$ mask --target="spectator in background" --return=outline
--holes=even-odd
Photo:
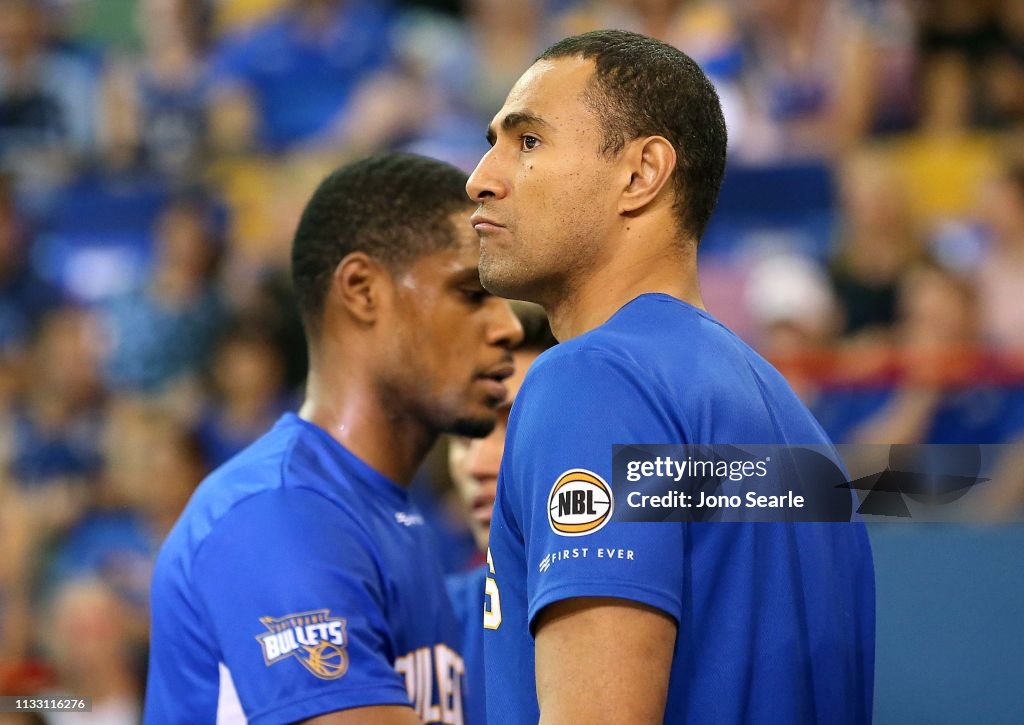
[[[154,544],[162,543],[196,487],[207,471],[198,442],[186,425],[172,411],[129,402],[126,418],[119,429],[125,431],[124,442],[114,426],[106,439],[107,474],[113,501],[122,503],[142,518],[144,527]]]
[[[878,52],[868,20],[852,0],[758,0],[737,5],[742,32],[747,41],[741,82],[745,105],[743,134],[731,148],[740,158],[756,162],[829,157],[858,143],[872,127],[878,88]]]
[[[103,308],[102,313],[110,346],[105,362],[106,382],[111,388],[154,394],[166,393],[171,386],[189,388],[194,382],[195,376],[209,360],[225,312],[215,281],[219,252],[208,211],[203,204],[192,200],[183,200],[171,204],[159,218],[157,233],[157,260],[149,282],[145,287],[114,300]]]
[[[113,404],[104,440],[105,469],[97,487],[74,508],[56,486],[23,492],[0,477],[0,656],[0,694],[88,695],[94,697],[93,720],[72,719],[67,722],[138,722],[139,696],[147,636],[148,590],[154,554],[204,472],[197,445],[182,424],[167,413],[136,401],[123,399]],[[41,614],[39,602],[52,602]],[[48,659],[33,659],[43,653]]]
[[[842,316],[825,272],[810,258],[784,253],[768,256],[755,262],[750,270],[745,289],[745,303],[755,324],[753,341],[757,350],[778,368],[804,403],[813,408],[829,351],[836,344]]]
[[[45,9],[42,3],[31,0],[0,0],[0,166],[18,172],[20,180],[33,187],[33,182],[51,184],[65,173],[70,163],[91,153],[94,149],[96,132],[97,80],[95,71],[84,59],[47,45]]]
[[[499,0],[468,0],[467,5],[467,29],[472,47],[471,52],[475,62],[469,64],[472,76],[466,89],[475,114],[486,119],[491,109],[499,106],[519,75],[517,71],[534,59],[543,48],[546,39],[542,24],[544,19],[544,3],[540,0],[528,0],[518,3],[510,3]]]
[[[32,625],[32,589],[40,564],[40,551],[54,536],[75,522],[91,497],[92,484],[101,466],[102,405],[96,345],[96,327],[86,314],[72,309],[60,309],[45,315],[27,353],[25,387],[13,404],[0,409],[0,601],[0,692],[8,682],[14,689],[2,694],[20,694],[46,681],[46,671],[31,660],[37,630]]]
[[[420,91],[420,121],[408,146],[409,150],[443,159],[463,168],[472,168],[488,146],[478,130],[485,125],[492,109],[498,106],[517,77],[519,69],[533,60],[546,45],[544,2],[540,0],[523,0],[513,3],[496,0],[466,0],[464,22],[450,21],[435,14],[423,12],[407,12],[400,23],[396,50],[402,65],[426,92]]]
[[[140,647],[145,644],[148,618],[148,594],[154,559],[158,548],[205,472],[198,445],[185,426],[169,413],[141,401],[122,399],[112,405],[104,442],[105,468],[90,503],[74,523],[51,544],[52,551],[45,569],[45,587],[53,591],[76,579],[86,577],[102,581],[121,601],[127,628]]]
[[[103,416],[103,393],[99,371],[96,322],[89,314],[70,308],[63,308],[46,315],[29,352],[25,390],[0,429],[6,469],[23,488],[48,488],[62,484],[74,491],[81,488],[78,484],[91,481],[101,466],[100,445]]]
[[[208,18],[206,4],[184,0],[140,0],[136,11],[137,22],[143,41],[143,57],[110,64],[104,83],[104,139],[108,160],[117,165],[140,163],[174,178],[187,179],[198,170],[206,146],[205,78],[206,68],[204,55],[207,43]]]
[[[254,321],[231,325],[229,331],[219,339],[212,372],[214,395],[198,426],[197,433],[206,462],[211,469],[219,466],[266,432],[289,407],[284,386],[284,364],[279,351],[268,331]]]
[[[851,429],[852,441],[866,443],[1003,443],[1024,433],[1024,397],[1021,390],[1000,385],[1004,372],[999,362],[991,360],[977,347],[980,341],[976,291],[971,282],[933,263],[924,263],[914,267],[905,277],[900,287],[898,332],[901,378],[899,387],[870,396],[875,409]]]
[[[1018,162],[1005,165],[1001,172],[983,186],[979,197],[981,222],[987,227],[991,240],[991,246],[978,271],[977,281],[980,300],[981,326],[987,342],[1024,352],[1024,305],[1021,301],[1021,288],[1024,281],[1024,163]]]
[[[220,150],[241,151],[254,148],[277,153],[301,145],[335,144],[343,142],[348,131],[346,120],[361,84],[386,67],[391,59],[390,37],[391,19],[388,4],[363,0],[292,0],[283,11],[251,30],[223,39],[214,50],[210,91],[213,141]],[[381,112],[403,103],[387,86],[379,95],[361,99]],[[377,122],[386,126],[387,122],[380,117]]]
[[[141,679],[133,657],[132,642],[126,627],[123,607],[114,593],[101,583],[93,580],[80,580],[67,583],[57,593],[36,626],[43,635],[50,659],[59,678],[60,686],[46,695],[57,697],[92,697],[92,712],[88,714],[76,713],[54,713],[47,716],[46,722],[55,725],[82,723],[95,723],[105,725],[135,725],[141,721]]]
[[[6,179],[0,179],[0,372],[0,401],[9,401],[10,376],[17,373],[10,367],[21,355],[42,316],[60,303],[61,295],[57,290],[37,276],[27,261],[29,236],[25,221],[16,209],[12,191]]]
[[[1024,78],[1024,10],[1017,0],[1002,2],[961,2],[957,0],[930,0],[917,4],[919,26],[919,50],[924,93],[922,100],[922,124],[926,129],[949,132],[961,131],[970,127],[1000,127],[1024,120],[1024,93],[1021,89]]]
[[[891,162],[881,152],[863,151],[852,156],[841,167],[840,184],[841,224],[838,248],[829,270],[833,286],[845,317],[843,330],[846,335],[880,333],[885,334],[895,321],[898,285],[908,269],[921,254],[921,246],[914,229],[904,182]]]

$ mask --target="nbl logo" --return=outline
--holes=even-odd
[[[283,618],[261,617],[260,621],[269,631],[256,637],[262,647],[265,663],[268,667],[293,655],[306,669],[319,678],[329,680],[338,679],[346,673],[348,666],[346,628],[346,620],[338,617],[331,617],[328,609],[322,609],[284,616]]]
[[[573,469],[562,474],[552,488],[548,501],[548,517],[550,526],[555,533],[564,536],[582,536],[596,531],[603,527],[611,517],[613,508],[613,498],[611,488],[597,473],[582,469]]]

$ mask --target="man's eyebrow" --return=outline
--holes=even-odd
[[[547,129],[551,128],[550,124],[541,117],[528,111],[522,111],[520,112],[511,112],[504,117],[501,122],[501,127],[503,131],[510,131],[518,127],[525,126],[533,126]],[[489,144],[493,146],[496,141],[496,134],[493,124],[487,128],[487,140]]]

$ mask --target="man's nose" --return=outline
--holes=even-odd
[[[507,194],[508,188],[500,173],[496,148],[492,148],[480,161],[470,176],[466,186],[467,194],[473,202],[481,202],[489,198],[504,198]]]

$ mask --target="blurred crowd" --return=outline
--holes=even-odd
[[[678,46],[701,63],[720,91],[730,133],[730,161],[719,210],[702,244],[702,288],[709,310],[778,364],[836,441],[1005,443],[1024,435],[1024,0],[49,0],[0,1],[0,694],[52,693],[93,696],[96,722],[131,723],[139,719],[146,643],[148,580],[155,552],[199,479],[263,432],[301,397],[306,353],[288,282],[289,243],[299,212],[322,175],[344,161],[383,148],[400,148],[442,158],[470,171],[486,149],[485,127],[515,79],[544,47],[566,35],[606,26],[640,31]],[[446,541],[450,568],[462,567],[474,549],[465,525],[451,510],[444,477],[426,472],[419,487],[424,507]],[[1019,485],[999,488],[993,506],[1011,506],[1020,496],[1024,471],[1013,469]]]

